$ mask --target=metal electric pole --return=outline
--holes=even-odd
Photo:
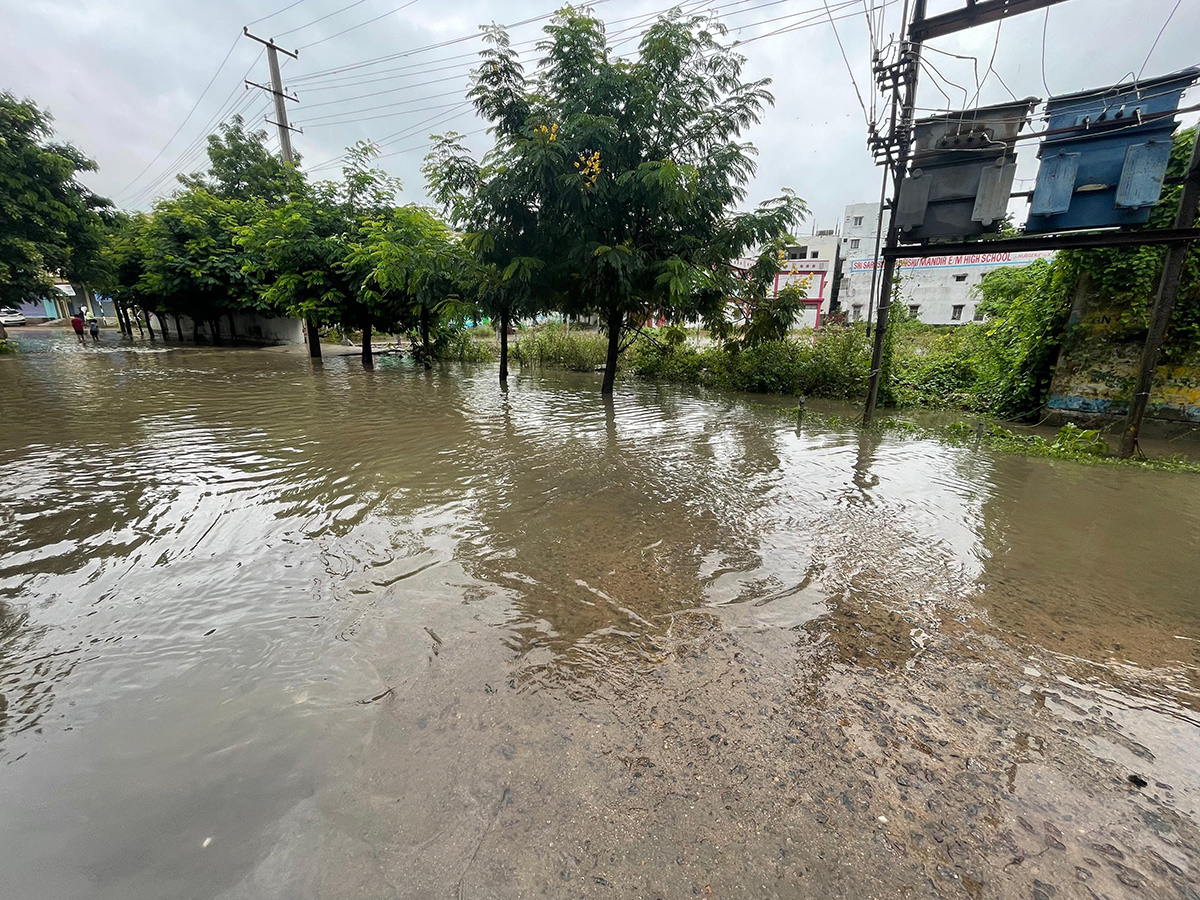
[[[902,45],[901,54],[893,88],[896,92],[893,107],[891,136],[894,152],[891,162],[894,198],[898,197],[908,159],[911,131],[914,119],[917,94],[918,70],[922,46],[920,39],[914,40],[912,28],[908,27],[908,37]],[[863,418],[864,425],[870,423],[876,408],[882,371],[896,262],[894,258],[886,255],[880,279],[872,358],[868,387],[868,395]],[[898,218],[894,199],[884,246],[886,250],[894,249],[898,241]],[[925,18],[925,0],[914,0],[912,23],[923,22]]]
[[[1001,21],[1010,16],[1055,5],[1065,0],[966,0],[966,6],[926,18],[926,0],[913,0],[912,16],[906,23],[899,61],[894,65],[876,64],[876,76],[880,87],[891,91],[893,96],[890,132],[886,135],[876,135],[872,129],[870,144],[891,170],[894,188],[884,249],[884,263],[880,279],[871,368],[863,422],[869,424],[876,410],[881,379],[895,272],[898,229],[897,203],[909,158],[917,95],[918,73],[923,42],[988,22]]]
[[[1189,242],[1169,245],[1159,283],[1148,333],[1140,360],[1137,378],[1130,404],[1119,454],[1121,458],[1130,458],[1137,448],[1143,418],[1146,411],[1157,365],[1158,355],[1170,321],[1180,285],[1184,264],[1193,245]],[[1200,199],[1200,129],[1197,130],[1175,221],[1176,230],[1195,227]]]
[[[273,123],[268,119],[268,123],[276,125],[279,131],[281,154],[284,162],[294,166],[294,157],[291,141],[291,132],[297,130],[289,126],[286,107],[286,101],[298,102],[298,97],[286,94],[283,88],[277,53],[281,52],[294,59],[298,59],[298,52],[289,51],[279,47],[273,41],[261,38],[249,32],[248,27],[243,28],[244,35],[264,45],[267,53],[271,82],[270,87],[253,82],[247,81],[246,85],[261,89],[273,95],[276,119]]]

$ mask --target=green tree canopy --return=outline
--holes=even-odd
[[[295,168],[285,163],[267,148],[267,133],[261,130],[247,130],[241,116],[234,116],[220,127],[220,132],[207,137],[208,168],[204,171],[180,177],[184,186],[201,188],[221,200],[261,201],[269,206],[276,206],[286,201],[290,193],[298,187],[302,179]]]
[[[750,212],[737,212],[754,169],[754,147],[738,139],[772,101],[765,81],[745,83],[740,79],[744,58],[722,43],[724,31],[712,18],[671,12],[646,30],[634,61],[617,60],[609,51],[602,23],[588,12],[567,7],[546,27],[537,79],[529,85],[503,31],[493,28],[470,94],[479,113],[493,122],[494,147],[477,167],[451,142],[443,142],[429,159],[427,172],[435,198],[450,210],[455,222],[479,234],[475,252],[517,291],[538,280],[565,313],[600,314],[609,332],[603,393],[612,391],[623,332],[656,312],[679,320],[711,312],[725,301],[721,277],[731,259],[790,230],[806,213],[804,203],[789,193]]]
[[[362,294],[365,272],[349,264],[356,247],[363,240],[365,223],[384,219],[392,209],[400,183],[369,165],[377,150],[364,143],[352,149],[341,182],[322,181],[298,186],[287,203],[272,207],[260,198],[235,240],[247,255],[244,264],[249,274],[261,281],[261,296],[267,304],[310,322],[310,342],[315,338],[315,326],[345,324],[359,329],[372,320],[370,300]]]
[[[78,174],[96,170],[96,164],[71,145],[54,142],[51,116],[31,101],[19,101],[10,93],[0,93],[0,303],[12,305],[51,289],[49,281],[56,276],[76,281],[94,274],[101,257],[104,223],[101,214],[111,205],[78,182]]]

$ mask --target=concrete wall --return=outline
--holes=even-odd
[[[1046,406],[1047,410],[1068,419],[1090,420],[1100,416],[1124,416],[1135,384],[1143,341],[1131,339],[1114,321],[1114,302],[1094,295],[1084,288],[1074,298],[1069,336],[1057,362]],[[1163,361],[1158,365],[1148,404],[1147,416],[1162,422],[1200,424],[1200,354],[1193,352],[1186,357]],[[1168,330],[1166,347],[1170,346],[1171,336]]]
[[[233,318],[238,340],[266,344],[301,344],[305,342],[305,330],[302,320],[290,318],[260,316],[256,314],[234,313]],[[193,320],[186,316],[180,316],[179,320],[185,341],[193,338]],[[219,324],[221,341],[229,342],[228,317],[221,315]],[[211,342],[212,336],[209,324],[203,321],[199,324],[199,335],[202,341]],[[166,319],[172,339],[177,336],[176,318],[168,315]],[[159,329],[158,317],[151,317],[155,330]]]

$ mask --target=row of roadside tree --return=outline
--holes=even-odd
[[[611,393],[620,351],[647,320],[706,320],[717,333],[728,329],[728,300],[739,297],[748,328],[769,332],[790,326],[798,300],[769,298],[764,288],[780,265],[779,250],[807,212],[803,202],[786,189],[774,200],[746,209],[746,189],[755,172],[755,149],[741,137],[772,101],[765,81],[744,81],[742,57],[729,48],[723,28],[714,18],[673,12],[653,23],[630,59],[613,55],[602,23],[588,11],[566,7],[545,28],[536,71],[528,75],[503,28],[489,27],[467,97],[489,126],[493,146],[477,160],[454,133],[438,136],[423,168],[434,207],[397,203],[401,185],[373,165],[376,148],[364,143],[347,151],[340,180],[312,180],[267,151],[265,136],[235,118],[209,139],[207,170],[181,179],[179,188],[145,213],[115,213],[96,197],[98,248],[88,255],[90,283],[117,301],[125,328],[132,314],[159,317],[162,328],[184,316],[218,340],[237,312],[299,317],[308,324],[311,352],[319,352],[318,332],[327,326],[363,332],[364,364],[371,365],[371,332],[409,333],[426,364],[434,353],[438,330],[473,316],[489,317],[500,326],[500,381],[508,379],[507,335],[512,322],[545,313],[597,317],[608,339],[602,392]],[[729,265],[752,248],[761,253],[760,264],[749,275]],[[70,174],[92,166],[81,155]]]

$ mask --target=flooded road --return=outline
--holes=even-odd
[[[388,357],[367,373],[350,357],[314,365],[296,351],[131,347],[109,337],[99,350],[52,338],[0,361],[0,472],[0,896],[30,900],[207,898],[820,897],[1200,898],[1200,478],[1002,455],[923,440],[797,423],[780,405],[676,386],[624,383],[606,408],[594,378],[523,372],[502,395],[490,367],[420,370]]]

